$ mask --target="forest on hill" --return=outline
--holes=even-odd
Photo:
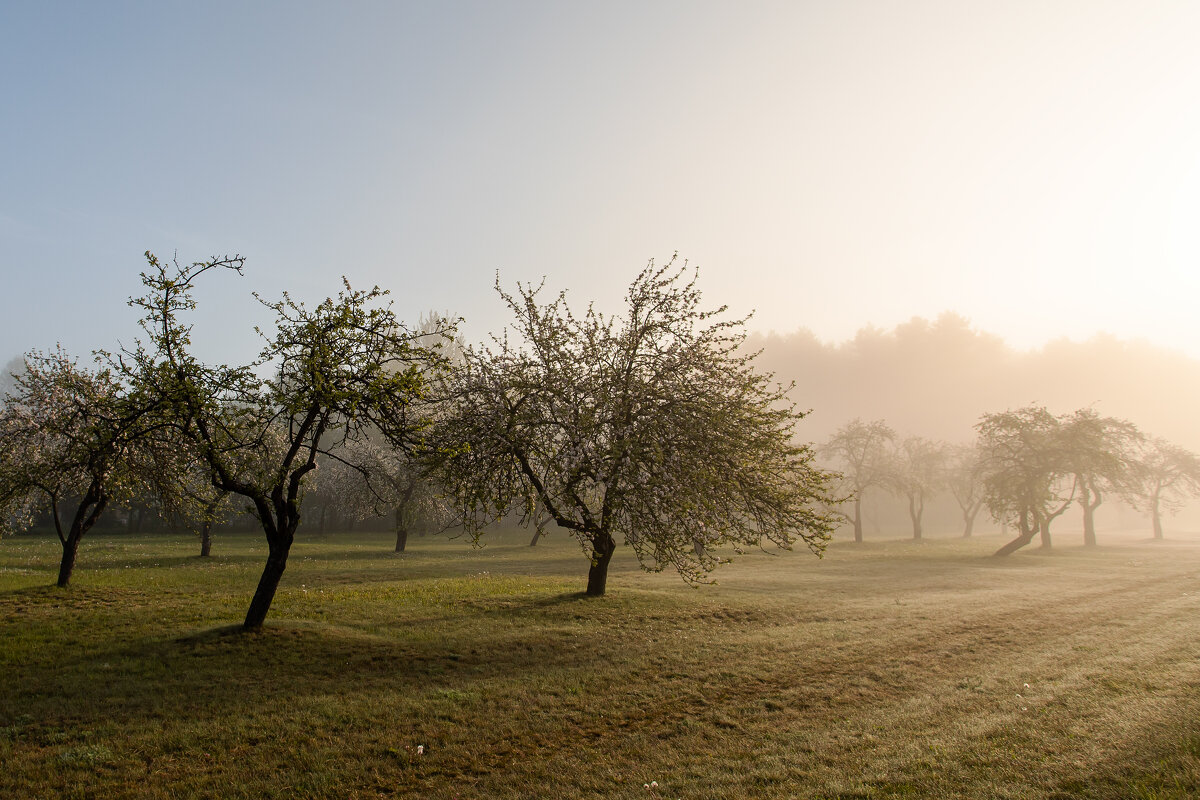
[[[1102,334],[1081,342],[1062,339],[1028,351],[1013,349],[999,337],[973,328],[965,317],[947,312],[932,321],[917,317],[890,330],[867,326],[846,342],[828,344],[803,327],[792,333],[752,334],[747,344],[762,351],[758,367],[774,372],[778,381],[796,383],[791,395],[797,404],[812,411],[800,428],[804,437],[820,443],[852,418],[885,419],[896,431],[957,443],[974,439],[974,426],[983,414],[1030,405],[1044,406],[1057,414],[1088,407],[1103,415],[1127,419],[1144,431],[1193,450],[1200,450],[1200,425],[1195,410],[1200,400],[1200,360],[1145,341],[1129,341]]]

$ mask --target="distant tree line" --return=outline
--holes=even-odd
[[[1146,341],[1118,339],[1103,333],[1083,341],[1056,340],[1034,349],[1015,349],[1000,337],[975,328],[961,315],[945,313],[932,320],[916,318],[887,330],[866,326],[846,342],[825,342],[804,329],[788,334],[753,334],[747,344],[763,350],[761,365],[785,381],[795,380],[802,389],[801,405],[815,409],[804,425],[813,440],[824,441],[849,419],[886,419],[893,428],[947,441],[961,441],[983,413],[1035,404],[1062,411],[1090,406],[1103,415],[1137,421],[1142,427],[1193,450],[1200,450],[1192,399],[1200,396],[1200,359]]]
[[[921,437],[900,438],[884,420],[853,420],[836,431],[819,450],[840,474],[841,495],[848,499],[841,512],[857,543],[863,541],[862,498],[871,489],[893,493],[906,501],[914,539],[921,540],[924,509],[929,498],[941,492],[952,496],[962,514],[963,536],[971,537],[978,514],[986,508],[994,520],[1017,532],[995,555],[1008,555],[1038,539],[1043,547],[1051,547],[1051,524],[1074,506],[1081,513],[1084,545],[1096,546],[1095,513],[1107,497],[1115,497],[1150,516],[1153,538],[1163,539],[1163,516],[1177,511],[1186,501],[1200,495],[1200,456],[1162,438],[1145,434],[1129,421],[1099,415],[1089,407],[1058,416],[1037,405],[983,415],[975,427],[977,437],[972,444],[955,446]]]

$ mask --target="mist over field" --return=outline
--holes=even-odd
[[[791,333],[751,334],[746,347],[761,350],[759,364],[785,383],[794,382],[791,399],[811,412],[799,427],[801,436],[819,444],[852,419],[884,420],[901,435],[913,435],[953,444],[973,442],[981,415],[1032,405],[1043,406],[1058,414],[1085,408],[1134,423],[1145,434],[1159,436],[1192,450],[1200,448],[1200,427],[1193,409],[1200,394],[1200,360],[1179,351],[1142,340],[1123,340],[1104,332],[1082,341],[1060,339],[1029,349],[1014,349],[999,336],[980,329],[963,316],[948,311],[931,320],[916,317],[890,330],[868,325],[847,341],[827,342],[804,328]],[[867,511],[868,532],[877,537],[903,536],[908,522],[902,499],[885,490],[874,490]],[[1135,536],[1148,529],[1146,516],[1115,499],[1100,510],[1100,525]],[[930,503],[927,520],[935,535],[958,535],[961,529],[960,512],[944,492]],[[1171,522],[1175,529],[1194,532],[1200,528],[1200,506],[1193,501]],[[1079,520],[1071,513],[1059,523],[1067,541],[1075,541]],[[984,512],[981,522],[985,530],[997,530]]]
[[[787,334],[751,334],[747,345],[763,350],[759,363],[780,380],[797,384],[791,396],[801,407],[813,409],[801,427],[803,435],[819,442],[851,418],[885,419],[897,430],[951,442],[965,442],[975,437],[973,428],[982,414],[1034,404],[1062,413],[1089,406],[1102,414],[1127,419],[1146,432],[1164,437],[1192,450],[1200,449],[1200,421],[1194,412],[1200,395],[1200,359],[1145,340],[1123,340],[1103,332],[1083,341],[1059,339],[1031,349],[1015,349],[998,336],[975,327],[961,315],[946,313],[933,320],[918,318],[887,330],[868,325],[846,342],[825,342],[806,329]]]
[[[0,363],[0,799],[261,800],[1195,800],[1200,792],[1200,3],[1183,0],[323,0],[190,3],[0,1]]]

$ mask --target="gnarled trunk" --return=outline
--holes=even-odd
[[[57,582],[57,586],[61,588],[68,586],[76,561],[79,542],[95,523],[107,504],[107,494],[93,483],[79,503],[67,534],[63,536],[61,520],[58,513],[57,503],[52,501],[55,525],[63,550]]]
[[[281,487],[276,489],[270,504],[261,495],[252,497],[268,543],[268,558],[243,624],[244,629],[256,629],[261,627],[270,608],[281,578],[285,570],[288,557],[300,519],[299,508],[295,501],[302,473],[294,473],[290,485],[291,492],[285,501]]]
[[[593,551],[586,592],[586,596],[601,596],[605,594],[608,568],[616,545],[615,541],[607,531],[593,534],[592,541]]]
[[[269,610],[286,566],[290,545],[290,540],[287,545],[271,545],[267,561],[243,624],[244,629],[256,629],[261,627]]]
[[[83,534],[72,530],[66,541],[62,542],[63,552],[57,582],[58,587],[67,587],[76,561],[79,542]]]
[[[1036,518],[1031,525],[1027,511],[1021,511],[1018,523],[1018,536],[1003,546],[992,555],[999,557],[1006,556],[1027,545],[1032,541],[1039,528]]]

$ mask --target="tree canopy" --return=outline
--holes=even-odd
[[[170,420],[196,449],[216,488],[248,498],[269,543],[267,563],[243,625],[249,629],[262,625],[282,576],[299,521],[305,477],[317,468],[319,454],[336,459],[349,451],[334,452],[334,447],[378,434],[396,448],[418,448],[428,420],[424,405],[431,375],[445,368],[444,357],[396,319],[382,289],[356,290],[343,280],[344,290],[309,309],[284,293],[281,300],[262,303],[276,314],[275,335],[263,335],[265,343],[258,359],[250,365],[207,367],[190,354],[190,330],[179,316],[194,307],[190,292],[196,278],[212,270],[243,270],[241,257],[216,258],[188,266],[168,265],[147,252],[150,269],[141,275],[148,292],[131,303],[143,309],[148,343],[127,356],[130,373],[146,392],[162,396],[171,408]]]
[[[888,446],[896,437],[895,431],[883,420],[865,422],[857,418],[842,427],[822,445],[821,452],[840,469],[841,482],[848,495],[852,498],[854,538],[857,543],[863,542],[862,500],[867,488],[887,486],[891,472],[891,456]]]
[[[8,527],[28,521],[30,513],[39,506],[49,511],[63,550],[57,585],[69,584],[80,542],[112,502],[157,489],[172,493],[177,477],[172,467],[171,448],[163,445],[159,400],[130,386],[110,368],[85,368],[61,349],[46,353],[31,352],[24,358],[24,369],[14,374],[14,389],[5,396],[0,418],[0,523]]]
[[[700,581],[722,560],[721,547],[737,550],[769,543],[787,549],[798,541],[820,554],[833,523],[823,504],[829,500],[829,475],[815,466],[810,448],[795,442],[795,424],[804,416],[784,398],[785,390],[754,368],[754,354],[742,351],[744,320],[721,320],[725,309],[703,310],[694,270],[674,259],[661,266],[650,263],[629,286],[621,316],[605,316],[590,306],[580,314],[569,309],[564,293],[545,301],[541,287],[518,284],[515,294],[496,288],[514,316],[513,327],[486,347],[466,350],[458,379],[455,410],[447,421],[448,430],[470,447],[448,462],[445,483],[473,531],[494,518],[535,498],[553,521],[579,538],[590,560],[587,595],[605,593],[608,565],[620,537],[634,550],[645,569],[675,568],[687,581]]]

